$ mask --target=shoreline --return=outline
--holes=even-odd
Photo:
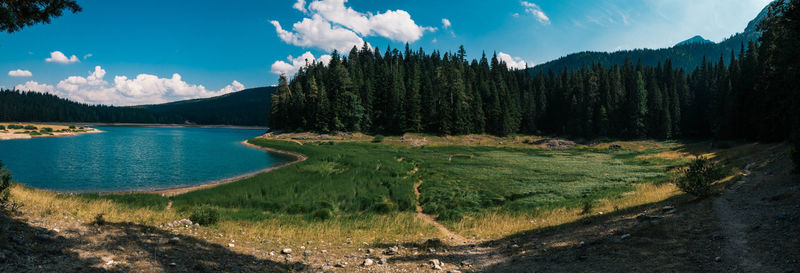
[[[284,167],[309,159],[304,155],[297,153],[259,146],[248,143],[248,140],[244,140],[239,144],[269,152],[287,155],[294,157],[295,159],[278,165],[228,178],[212,181],[211,182],[198,185],[158,190],[150,190],[126,192],[108,193],[109,194],[147,193],[153,194],[157,194],[168,197],[203,189],[212,188],[218,186],[235,182],[244,179],[252,177],[259,174],[269,172]]]
[[[26,134],[8,133],[4,133],[0,132],[0,141],[8,140],[25,139],[41,138],[58,137],[67,137],[76,136],[82,134],[95,133],[99,133],[106,132],[95,128],[87,128],[87,131],[79,132],[53,132],[52,135],[34,135]]]
[[[88,126],[92,126],[129,127],[177,127],[200,128],[215,128],[238,129],[261,129],[266,130],[269,128],[265,126],[257,126],[235,125],[210,125],[188,124],[172,124],[150,123],[98,123],[86,122],[77,124],[84,124]]]

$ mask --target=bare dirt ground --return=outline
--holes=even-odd
[[[399,242],[390,245],[350,242],[342,244],[308,242],[290,254],[281,254],[281,249],[263,241],[218,236],[213,229],[180,222],[151,226],[132,223],[108,223],[101,225],[76,221],[68,215],[56,217],[31,209],[0,214],[0,272],[367,272],[537,272],[800,272],[800,178],[790,172],[792,165],[785,145],[771,145],[736,162],[746,174],[719,186],[719,195],[703,200],[681,195],[659,202],[610,213],[595,212],[581,221],[541,230],[532,230],[495,240],[476,242],[464,241],[420,211],[420,217],[441,228],[445,241]]]

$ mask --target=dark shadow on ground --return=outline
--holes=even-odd
[[[60,235],[51,230],[36,227],[10,216],[6,211],[0,214],[0,272],[178,272],[283,272],[306,269],[306,265],[302,263],[279,262],[234,252],[222,246],[193,237],[174,234],[168,231],[149,226],[130,223],[106,223],[102,225],[89,225],[80,230],[61,230]]]

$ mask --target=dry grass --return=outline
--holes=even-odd
[[[344,243],[350,240],[354,242],[385,243],[393,243],[397,240],[404,241],[415,241],[438,236],[437,230],[409,212],[386,215],[351,215],[325,221],[307,221],[303,216],[285,215],[277,215],[273,218],[255,222],[251,221],[224,221],[213,226],[201,228],[205,234],[213,234],[206,239],[234,238],[238,241],[249,241],[267,239],[280,243],[289,244],[310,241],[324,241],[334,243]],[[10,188],[11,200],[23,206],[19,209],[25,215],[56,221],[72,222],[86,224],[93,222],[97,214],[102,214],[105,220],[111,222],[130,222],[153,226],[157,226],[189,217],[172,209],[160,210],[130,208],[109,200],[89,200],[75,196],[61,195],[45,190],[35,189],[15,184]]]

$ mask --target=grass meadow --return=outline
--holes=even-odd
[[[362,240],[389,240],[435,234],[435,229],[415,217],[416,197],[413,186],[421,181],[419,202],[425,213],[435,216],[439,222],[461,235],[481,239],[496,238],[533,228],[552,226],[579,219],[588,212],[613,210],[665,199],[679,193],[670,182],[677,174],[673,170],[687,163],[690,157],[676,150],[679,144],[654,142],[632,143],[619,150],[608,150],[607,145],[581,146],[551,151],[522,145],[504,146],[440,145],[412,147],[392,142],[392,136],[383,143],[372,143],[368,141],[290,141],[260,138],[248,140],[251,144],[304,154],[307,160],[232,183],[169,197],[152,194],[52,194],[56,199],[104,204],[101,208],[115,206],[111,215],[137,215],[146,222],[184,218],[197,206],[211,207],[219,211],[220,221],[216,226],[223,229],[238,229],[243,226],[262,227],[282,238],[334,237],[345,238],[364,236]]]

